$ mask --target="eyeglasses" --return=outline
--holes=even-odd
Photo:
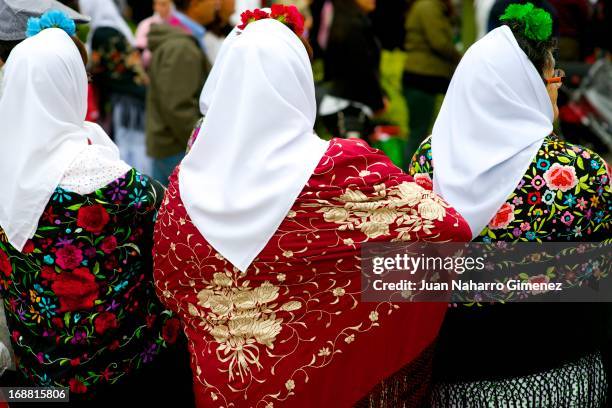
[[[548,78],[543,78],[545,85],[556,84],[560,87],[563,83],[565,78],[565,72],[561,69],[555,69],[552,77]]]

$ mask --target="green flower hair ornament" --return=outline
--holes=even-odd
[[[500,17],[500,21],[513,21],[511,20],[522,22],[525,26],[524,35],[531,40],[542,41],[548,40],[552,34],[552,17],[548,12],[540,8],[536,8],[532,3],[528,3],[524,4],[512,4],[507,7],[504,14]]]

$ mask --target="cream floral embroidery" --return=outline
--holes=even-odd
[[[390,234],[390,226],[396,223],[399,234],[393,241],[410,240],[415,237],[410,234],[422,231],[429,235],[434,227],[434,221],[443,221],[448,205],[433,192],[425,189],[415,183],[404,182],[395,187],[387,188],[384,184],[376,185],[375,194],[369,197],[361,191],[349,189],[343,194],[337,198],[338,204],[323,200],[319,200],[319,204],[306,206],[323,206],[317,211],[323,213],[324,221],[340,224],[339,230],[359,230],[366,235],[369,240]]]
[[[236,374],[243,380],[251,371],[252,367],[262,368],[259,359],[260,352],[266,348],[272,351],[277,335],[281,332],[283,320],[276,315],[278,311],[290,312],[298,310],[303,306],[299,301],[290,301],[280,305],[273,302],[279,297],[279,287],[267,281],[255,288],[251,287],[248,280],[238,283],[239,271],[214,273],[212,282],[197,294],[198,305],[188,304],[188,311],[190,315],[201,319],[200,325],[218,342],[217,355],[220,361],[227,364],[227,373],[231,382]]]

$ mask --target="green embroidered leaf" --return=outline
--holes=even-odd
[[[570,163],[570,159],[568,157],[564,156],[559,156],[558,159],[559,162],[567,164],[568,163]]]

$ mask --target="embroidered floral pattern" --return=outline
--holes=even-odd
[[[587,149],[567,143],[552,135],[545,139],[540,149],[517,187],[490,222],[474,241],[481,242],[515,241],[532,242],[554,242],[573,241],[599,242],[611,239],[611,212],[612,200],[609,167],[602,158]],[[537,281],[559,280],[567,287],[577,286],[593,278],[597,280],[606,276],[602,263],[596,258],[591,262],[579,265],[569,265],[567,271],[559,273],[550,268],[545,275],[529,276],[526,272],[520,275],[504,278]],[[413,158],[410,169],[410,173],[428,173],[433,175],[430,138],[423,142]],[[517,297],[525,298],[526,294],[515,292],[507,295],[502,301],[507,301]],[[475,300],[465,298],[466,303]]]
[[[192,350],[192,367],[195,374],[195,390],[202,405],[229,406],[310,406],[320,398],[323,384],[336,394],[326,396],[349,406],[341,387],[329,386],[329,382],[344,383],[347,366],[336,361],[348,358],[358,367],[364,355],[376,365],[373,370],[359,370],[359,375],[373,388],[386,376],[375,371],[407,362],[417,354],[412,348],[416,344],[428,344],[436,335],[446,306],[437,304],[415,304],[408,306],[389,303],[360,303],[361,288],[359,269],[361,243],[405,239],[438,241],[469,240],[471,235],[465,221],[434,194],[416,184],[376,150],[360,142],[334,139],[324,157],[272,239],[244,273],[236,269],[207,243],[192,223],[180,199],[176,172],[172,177],[155,229],[155,282],[160,299],[182,318]],[[393,336],[399,326],[416,324],[417,318],[419,330],[405,330],[401,336]],[[399,351],[390,362],[384,347],[395,347]]]
[[[609,238],[610,225],[612,217],[610,212],[611,190],[609,168],[605,161],[592,151],[563,141],[552,135],[546,138],[531,165],[517,187],[500,209],[487,228],[481,232],[478,239],[487,242],[499,240],[510,241],[516,240],[542,242],[553,241],[601,241],[597,238]],[[411,174],[420,173],[433,174],[430,138],[421,145],[413,158],[410,170]],[[423,163],[418,158],[424,158]]]
[[[133,169],[108,186],[83,196],[58,188],[47,206],[34,237],[26,245],[22,254],[0,238],[0,280],[6,313],[19,369],[33,385],[69,387],[74,394],[93,394],[98,385],[120,381],[128,373],[153,360],[160,350],[175,341],[178,321],[157,302],[151,279],[151,266],[147,256],[151,250],[153,221],[163,188]],[[120,185],[125,197],[138,189],[142,190],[143,205],[137,206],[117,196],[113,190]]]

